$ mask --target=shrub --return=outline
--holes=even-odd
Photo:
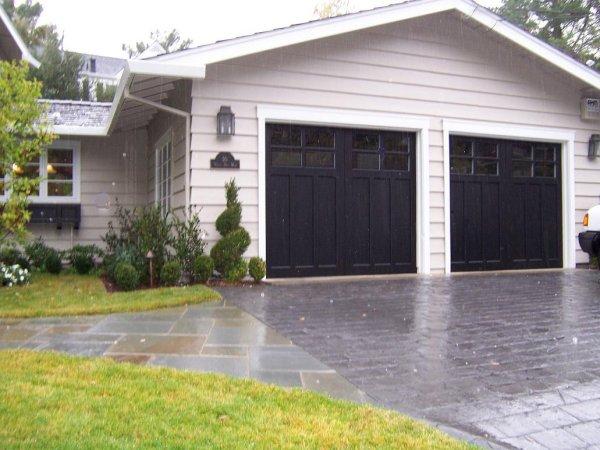
[[[232,267],[227,271],[225,275],[225,279],[230,282],[238,282],[242,280],[246,276],[248,269],[248,265],[245,260],[240,258],[240,259],[236,261]]]
[[[225,236],[231,232],[238,228],[241,221],[241,204],[234,204],[231,206],[226,208],[218,217],[215,224],[217,231],[223,236]]]
[[[44,263],[47,257],[51,250],[43,241],[41,237],[40,237],[25,245],[25,252],[32,266],[39,269],[43,269]]]
[[[167,261],[163,266],[160,274],[160,278],[163,284],[168,286],[172,286],[177,284],[181,278],[182,273],[181,266],[179,262],[175,260]]]
[[[101,251],[96,245],[74,245],[68,252],[68,258],[76,271],[81,275],[89,273],[94,266],[94,258],[97,256],[101,256]]]
[[[29,261],[17,247],[11,246],[5,246],[0,249],[0,262],[7,266],[19,265],[19,267],[26,269],[30,269],[30,265]]]
[[[201,229],[199,216],[190,209],[190,213],[186,221],[175,217],[174,222],[174,230],[175,234],[172,245],[175,252],[176,259],[180,262],[182,271],[193,278],[194,264],[196,259],[204,253],[205,243],[203,239],[204,233]]]
[[[0,281],[3,286],[11,287],[17,285],[27,284],[30,280],[30,274],[27,268],[23,268],[17,264],[10,265],[0,264]]]
[[[255,282],[260,282],[266,275],[266,263],[259,257],[254,257],[249,260],[248,268],[250,276],[254,279]]]
[[[43,270],[49,273],[54,274],[59,274],[62,269],[62,262],[60,254],[57,250],[50,249],[43,264]]]
[[[139,273],[135,267],[131,264],[126,262],[121,262],[116,265],[114,272],[114,280],[117,286],[121,289],[127,291],[134,290],[139,286],[140,282],[140,277]]]
[[[140,277],[140,282],[145,280],[144,276],[147,272],[147,264],[145,258],[143,258],[135,248],[130,246],[128,247],[125,246],[117,248],[116,252],[105,257],[103,261],[104,268],[109,279],[116,282],[115,277],[115,268],[120,263],[128,263],[135,267]]]
[[[600,269],[599,258],[598,256],[591,256],[590,259],[590,269]]]
[[[212,275],[214,270],[214,263],[211,257],[206,255],[201,255],[195,258],[192,274],[194,280],[202,283],[206,283]]]

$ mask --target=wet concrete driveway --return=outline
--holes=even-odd
[[[583,270],[465,275],[384,280],[321,282],[221,290],[228,302],[246,310],[278,331],[328,366],[333,368],[381,405],[439,422],[519,448],[589,448],[600,444],[600,273]]]

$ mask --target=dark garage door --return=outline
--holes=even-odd
[[[266,131],[267,153],[267,269],[269,277],[311,276],[415,272],[415,133],[407,133],[300,126],[285,124],[269,124]]]
[[[450,140],[451,168],[451,271],[490,270],[562,267],[560,145],[556,144],[452,136]]]

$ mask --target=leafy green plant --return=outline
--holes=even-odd
[[[167,261],[163,266],[160,274],[160,278],[163,284],[167,286],[173,286],[177,284],[181,278],[182,274],[181,264],[176,260]]]
[[[599,257],[597,256],[591,256],[590,259],[590,268],[593,269],[599,269],[600,267],[599,261]]]
[[[210,278],[213,274],[214,268],[214,263],[211,257],[207,255],[200,255],[194,260],[194,264],[192,274],[194,280],[202,283],[206,283]]]
[[[248,271],[248,265],[244,259],[239,258],[225,274],[225,279],[230,282],[238,282],[242,280],[246,275]]]
[[[91,271],[95,264],[94,259],[102,255],[100,248],[95,245],[81,245],[79,244],[72,247],[67,253],[68,259],[75,270],[80,274],[86,274]]]
[[[131,264],[126,262],[121,262],[116,265],[114,272],[114,280],[117,286],[121,289],[127,291],[134,290],[139,286],[140,282],[140,277],[139,273],[135,267]]]
[[[26,256],[27,256],[32,266],[39,269],[43,269],[44,263],[48,255],[52,249],[45,244],[41,237],[40,237],[26,244],[24,248]]]
[[[215,267],[220,274],[227,279],[232,278],[236,278],[241,270],[241,266],[242,256],[250,244],[250,237],[248,233],[244,228],[240,226],[241,216],[241,203],[238,198],[239,188],[236,186],[234,178],[225,184],[226,198],[227,207],[216,220],[216,227],[222,237],[213,247],[210,254],[215,264]],[[233,275],[228,273],[232,271],[236,272]]]
[[[17,247],[8,245],[10,246],[5,246],[0,249],[0,262],[7,266],[11,266],[16,265],[24,269],[30,269],[30,264],[28,259],[24,255]]]
[[[123,246],[118,248],[115,252],[104,257],[103,263],[106,274],[110,280],[115,281],[115,272],[116,266],[120,263],[128,263],[135,267],[140,275],[142,281],[145,279],[141,275],[147,272],[147,265],[145,259],[139,255],[139,252],[132,246]]]
[[[62,262],[60,254],[56,249],[50,249],[44,261],[43,266],[43,270],[51,274],[59,274],[62,270]]]
[[[250,275],[253,279],[257,283],[261,281],[266,275],[266,262],[259,257],[252,257],[249,262],[248,266],[248,270]]]
[[[205,243],[203,239],[204,232],[201,230],[199,216],[190,210],[190,212],[187,219],[181,219],[175,216],[173,225],[174,231],[174,237],[172,245],[175,252],[176,259],[180,262],[182,271],[187,274],[193,277],[194,265],[196,259],[204,253]]]

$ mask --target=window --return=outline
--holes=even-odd
[[[557,150],[556,145],[539,143],[528,143],[524,142],[514,144],[512,150],[512,173],[513,177],[533,177],[556,178],[556,154]]]
[[[163,211],[168,211],[171,206],[171,181],[172,147],[171,131],[169,130],[159,141],[156,150],[155,158],[156,170],[155,184],[156,202]]]
[[[79,183],[80,161],[79,155],[80,151],[79,142],[73,141],[57,140],[42,153],[39,158],[31,161],[22,167],[13,164],[12,172],[20,176],[35,178],[41,177],[40,185],[30,198],[31,203],[78,203],[80,199],[80,187]],[[0,173],[0,199],[6,199],[5,183],[11,174]]]
[[[499,175],[499,152],[497,143],[480,140],[472,140],[468,139],[454,138],[450,149],[451,157],[451,173],[459,175],[490,175],[495,176]]]
[[[413,139],[411,133],[364,131],[357,131],[353,133],[352,144],[352,168],[359,170],[402,171],[410,171],[410,151]]]
[[[305,127],[283,124],[271,126],[270,142],[271,150],[270,158],[272,167],[284,167],[329,169],[335,167],[335,131],[325,127]]]

